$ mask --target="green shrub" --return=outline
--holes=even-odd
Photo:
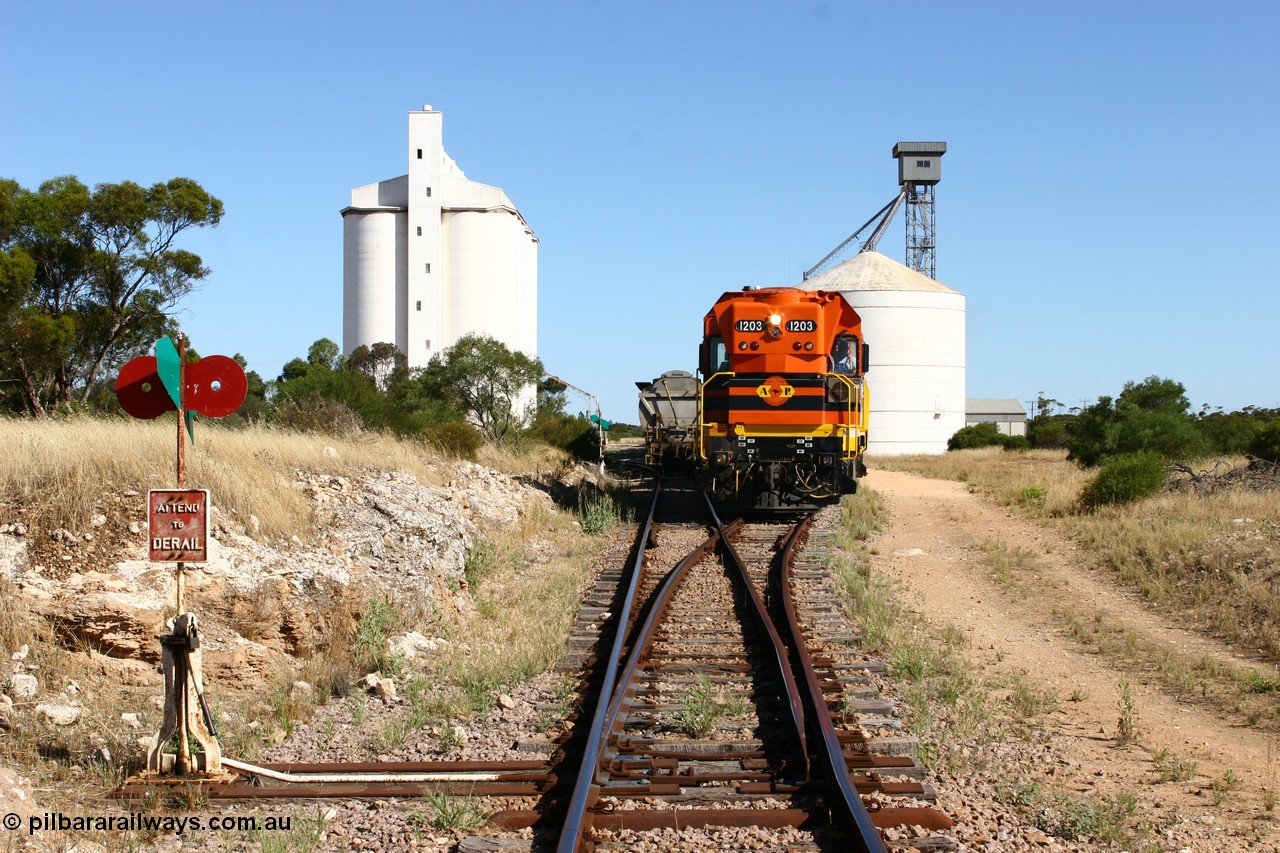
[[[1066,425],[1068,458],[1086,467],[1093,467],[1119,455],[1153,451],[1168,460],[1182,461],[1199,458],[1212,450],[1211,442],[1188,412],[1190,406],[1181,383],[1152,376],[1140,382],[1128,382],[1117,399],[1104,396]]]
[[[531,436],[557,448],[567,451],[576,458],[584,460],[596,460],[599,455],[599,428],[585,417],[560,414],[540,414],[529,432]]]
[[[1167,476],[1167,468],[1164,459],[1160,454],[1152,452],[1138,452],[1114,457],[1105,463],[1097,475],[1086,487],[1081,497],[1081,502],[1086,508],[1093,509],[1106,504],[1128,503],[1156,492],[1163,487]]]
[[[422,437],[424,441],[450,457],[476,462],[478,452],[483,443],[483,436],[476,429],[465,423],[459,422],[451,422],[423,428]]]
[[[1003,444],[1004,451],[1026,451],[1032,449],[1032,444],[1029,438],[1025,436],[1009,436]]]
[[[608,493],[591,494],[584,490],[580,490],[578,496],[578,520],[584,533],[595,536],[603,535],[621,519],[621,510]]]
[[[1249,442],[1249,451],[1252,455],[1268,461],[1280,463],[1280,419],[1272,421],[1260,430],[1254,438]]]
[[[954,450],[971,449],[1005,444],[1009,437],[999,432],[997,427],[994,423],[982,422],[963,427],[954,434],[948,441],[948,451]]]
[[[1028,486],[1019,490],[1016,500],[1019,505],[1027,509],[1042,509],[1047,505],[1048,491],[1046,488],[1037,486]]]
[[[356,638],[352,650],[357,665],[366,671],[376,670],[386,674],[398,674],[404,662],[391,652],[388,642],[389,637],[400,626],[400,618],[393,605],[390,596],[375,596],[368,601],[358,623]]]
[[[1028,424],[1028,437],[1034,447],[1040,449],[1060,448],[1066,446],[1067,438],[1067,424],[1074,420],[1074,415],[1046,415],[1033,418]]]
[[[477,538],[472,544],[471,548],[467,553],[464,564],[464,576],[473,595],[478,590],[484,578],[492,572],[497,565],[497,549],[490,540],[483,538]]]
[[[358,413],[345,403],[325,398],[318,392],[313,391],[298,398],[284,400],[277,408],[277,420],[280,425],[297,431],[326,433],[338,436],[349,436],[360,432],[364,427],[364,423]]]
[[[583,434],[596,431],[596,427],[584,417],[555,413],[539,413],[529,433],[532,437],[559,449],[566,450]]]

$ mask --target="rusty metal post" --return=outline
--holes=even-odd
[[[189,695],[189,682],[188,661],[185,654],[179,654],[176,662],[180,676],[175,679],[177,687],[176,706],[178,721],[177,731],[179,740],[176,767],[177,775],[184,776],[191,771],[191,759],[188,735]],[[185,488],[185,448],[184,429],[185,425],[184,386],[185,336],[178,334],[175,339],[178,358],[177,407],[177,450],[176,469],[177,485],[179,489]],[[176,618],[181,622],[185,611],[185,564],[179,560],[176,565]]]

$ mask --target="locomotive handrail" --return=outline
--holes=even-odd
[[[834,372],[823,372],[818,375],[824,378],[829,377],[836,377],[849,388],[849,397],[845,411],[849,416],[849,426],[856,427],[857,433],[865,435],[866,415],[869,405],[869,395],[867,383],[862,377],[852,377],[848,375]],[[856,455],[858,442],[855,437],[855,446],[852,451]]]
[[[718,371],[699,384],[698,397],[698,454],[700,459],[707,459],[705,448],[705,434],[706,430],[705,413],[705,390],[707,385],[716,378],[722,376],[733,378],[737,373],[730,371]]]

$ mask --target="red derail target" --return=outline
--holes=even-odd
[[[184,366],[182,376],[184,408],[214,418],[221,418],[234,413],[244,401],[247,391],[247,378],[242,368],[231,358],[214,354]],[[119,402],[126,412],[139,419],[152,419],[177,408],[175,398],[163,387],[156,356],[141,356],[130,361],[122,368],[115,386]]]
[[[208,490],[150,490],[148,496],[148,552],[150,561],[207,562]]]

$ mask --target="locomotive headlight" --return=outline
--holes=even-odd
[[[782,322],[782,318],[780,314],[776,313],[772,313],[769,317],[769,322],[772,326],[776,327],[780,326]]]

